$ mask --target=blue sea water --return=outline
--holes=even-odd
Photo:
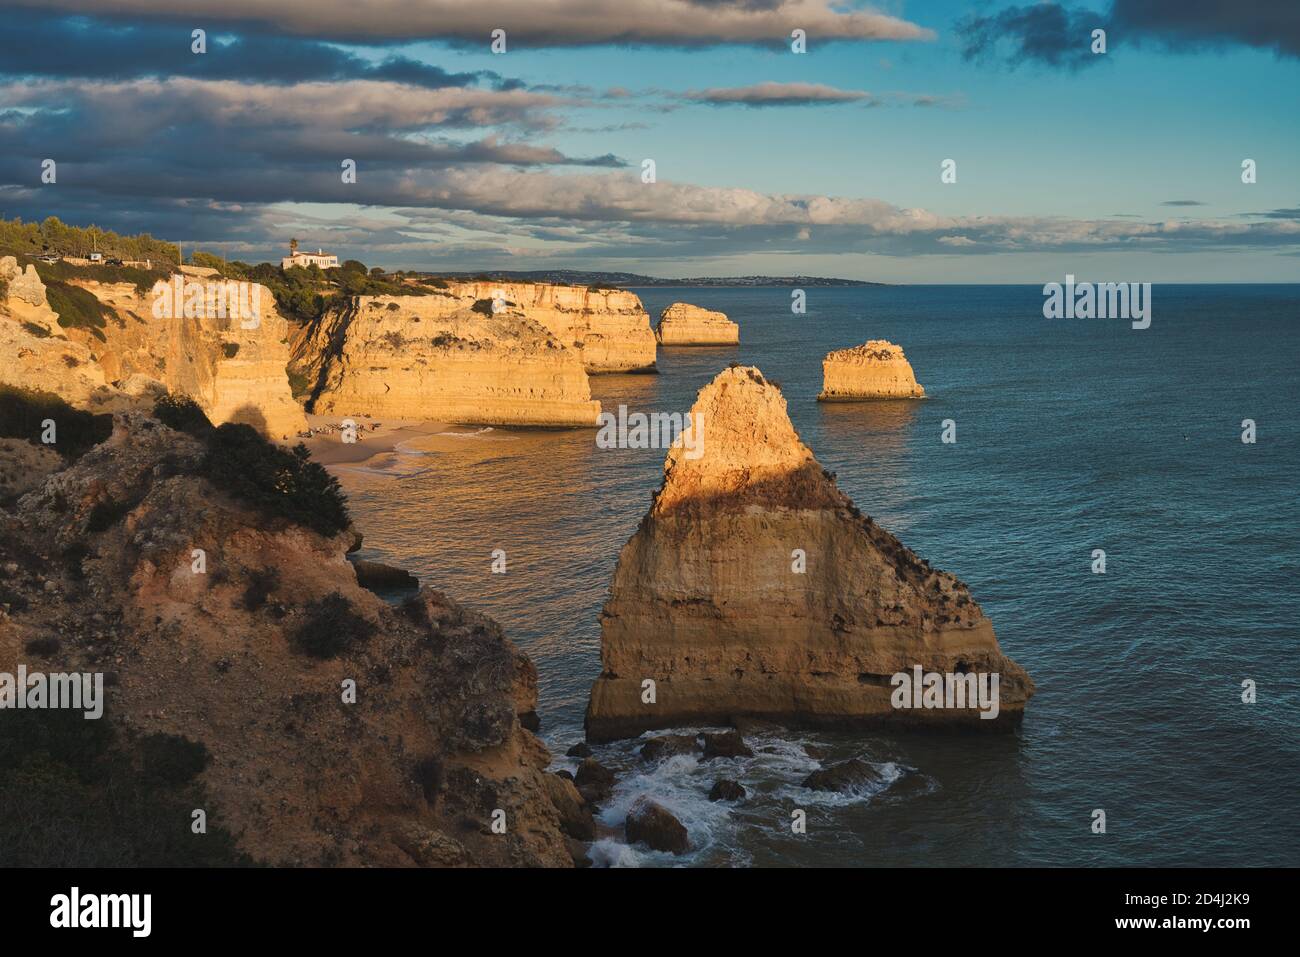
[[[1039,689],[1014,737],[769,731],[754,734],[755,757],[703,763],[684,756],[650,768],[635,760],[636,742],[601,746],[596,755],[623,772],[614,799],[601,813],[611,835],[592,850],[600,863],[654,865],[1297,865],[1300,849],[1300,286],[1155,286],[1151,328],[1135,331],[1125,320],[1044,320],[1040,286],[809,288],[807,314],[792,314],[789,288],[637,289],[652,317],[676,299],[724,311],[742,327],[739,347],[660,349],[657,375],[592,377],[593,394],[609,409],[686,412],[699,388],[730,362],[750,363],[781,383],[799,434],[856,504],[931,563],[964,579],[994,625],[1003,649],[1033,675]],[[402,564],[430,584],[495,617],[539,666],[544,737],[558,756],[579,739],[588,688],[599,671],[599,615],[619,550],[635,528],[662,476],[662,451],[597,450],[592,432],[460,428],[340,471],[369,555]],[[876,337],[902,345],[929,397],[923,401],[834,405],[816,404],[824,353]],[[618,843],[622,814],[643,792],[655,796],[687,824],[694,851],[678,859]],[[890,785],[849,795],[816,796],[797,785],[818,763],[854,756],[873,762]],[[736,777],[751,793],[743,805],[710,804],[703,796],[718,776]],[[506,550],[507,574],[490,573],[494,549]],[[790,831],[794,809],[807,811],[807,834]],[[1092,550],[1106,550],[1106,574],[1092,573]],[[957,443],[940,442],[943,420],[956,422]],[[1257,442],[1242,443],[1243,419],[1256,422]],[[1246,679],[1258,686],[1255,704],[1240,700]],[[1092,833],[1096,809],[1106,812],[1106,833]]]

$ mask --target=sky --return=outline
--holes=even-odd
[[[376,266],[433,270],[581,269],[626,271],[658,276],[815,275],[889,282],[980,283],[1063,281],[1300,282],[1300,4],[1276,0],[1095,0],[1089,3],[887,0],[873,4],[827,0],[428,0],[186,0],[99,0],[0,2],[0,214],[141,232],[251,262],[283,256],[289,239]],[[55,182],[42,182],[44,160],[55,160]],[[1105,52],[1094,52],[1094,30],[1105,30]],[[806,36],[805,52],[792,50],[794,30]],[[1254,182],[1242,182],[1244,161],[1253,160]]]

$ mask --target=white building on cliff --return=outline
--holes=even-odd
[[[326,254],[318,248],[318,252],[314,254],[297,250],[292,250],[290,256],[282,258],[282,269],[287,269],[293,267],[306,267],[315,265],[323,269],[335,268],[339,267],[338,256],[331,254]]]

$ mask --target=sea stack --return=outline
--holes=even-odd
[[[923,398],[925,394],[923,387],[917,383],[913,371],[900,346],[884,340],[872,340],[862,345],[834,351],[828,354],[823,361],[824,386],[818,397],[818,401],[852,401],[900,398]]]
[[[656,338],[660,344],[671,346],[704,346],[737,345],[739,341],[739,327],[723,313],[676,301],[662,312],[656,332]]]
[[[650,729],[760,718],[792,724],[846,726],[884,722],[1004,731],[1017,725],[1034,685],[1023,669],[1002,654],[990,623],[960,580],[931,567],[854,506],[796,435],[780,390],[753,367],[732,367],[701,389],[692,411],[703,416],[703,455],[677,445],[667,453],[664,482],[650,510],[620,555],[602,618],[602,672],[592,689],[586,720],[588,740],[597,742],[638,735]],[[985,708],[945,706],[944,687],[997,689],[996,704]],[[938,679],[940,704],[920,692]]]

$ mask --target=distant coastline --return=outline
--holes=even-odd
[[[407,271],[411,275],[425,276],[455,280],[494,280],[611,287],[616,288],[641,287],[765,287],[778,286],[801,287],[856,286],[887,286],[892,284],[837,278],[804,276],[800,275],[782,277],[760,276],[672,278],[662,278],[631,273],[575,270],[532,270],[534,271],[464,272],[433,272]]]

